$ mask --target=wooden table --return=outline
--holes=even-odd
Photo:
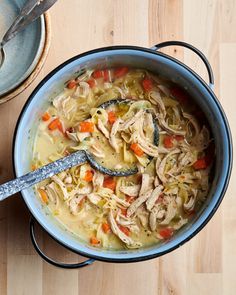
[[[29,214],[19,194],[0,204],[0,294],[16,295],[20,294],[29,295],[53,294],[60,295],[89,294],[112,295],[134,294],[138,295],[155,294],[164,295],[168,294],[189,295],[236,295],[236,281],[235,277],[236,265],[236,185],[231,181],[228,191],[218,212],[200,234],[178,250],[158,259],[134,264],[112,264],[97,262],[92,266],[79,270],[61,270],[44,263],[34,250],[29,239]],[[235,99],[236,76],[236,29],[236,1],[231,0],[104,0],[60,0],[51,10],[51,16],[53,36],[50,53],[44,68],[34,83],[26,91],[10,102],[0,107],[0,183],[13,178],[12,167],[12,140],[15,124],[21,109],[29,95],[40,80],[57,65],[76,54],[95,48],[115,44],[129,44],[149,47],[158,42],[171,39],[184,40],[196,46],[204,52],[209,59],[214,69],[216,84],[215,91],[224,107],[229,119],[233,134],[236,133]],[[49,236],[39,231],[39,240],[45,252],[57,259],[68,262],[77,261],[77,255],[70,253],[50,240]],[[166,52],[181,59],[206,78],[206,72],[201,62],[191,53],[176,47],[166,50]],[[236,178],[236,169],[233,170],[232,180]]]

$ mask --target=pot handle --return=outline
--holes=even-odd
[[[189,49],[196,53],[198,55],[205,65],[208,73],[209,79],[209,86],[212,90],[214,87],[214,77],[213,73],[212,68],[208,60],[204,54],[198,49],[192,45],[188,43],[181,41],[166,41],[153,46],[153,47],[150,48],[155,51],[165,47],[172,46],[181,46]]]
[[[69,269],[74,269],[81,268],[87,266],[91,264],[96,260],[93,259],[88,259],[80,263],[69,264],[65,263],[58,262],[49,257],[45,254],[43,252],[39,246],[36,240],[35,233],[35,220],[32,218],[31,217],[30,224],[30,235],[32,243],[36,251],[44,260],[50,264],[60,268]]]

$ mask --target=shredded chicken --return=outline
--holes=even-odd
[[[117,153],[119,153],[120,146],[119,148],[119,142],[117,138],[116,137],[116,133],[118,132],[120,125],[123,121],[121,119],[117,119],[115,123],[113,124],[110,134],[109,138],[109,142],[113,148],[114,148]]]
[[[104,125],[102,121],[99,119],[98,120],[98,128],[104,135],[108,140],[110,136],[109,134],[109,131],[107,129]]]
[[[120,191],[123,192],[123,193],[133,197],[137,197],[139,195],[140,187],[142,186],[138,185],[131,185],[127,186],[122,186],[120,187]]]
[[[125,243],[127,247],[132,248],[138,248],[142,246],[143,245],[139,242],[134,241],[134,240],[122,232],[119,228],[115,220],[113,211],[111,210],[109,213],[109,220],[111,227],[112,231],[121,241]]]
[[[135,199],[129,207],[127,211],[127,215],[128,217],[134,214],[138,207],[142,205],[150,196],[153,190],[152,189],[148,189],[150,188],[149,185],[150,178],[148,174],[142,174],[142,181],[141,188],[139,193],[139,197]]]
[[[160,185],[156,187],[152,192],[149,198],[147,199],[146,204],[147,209],[150,211],[154,206],[161,194],[163,189],[163,187],[164,186]]]

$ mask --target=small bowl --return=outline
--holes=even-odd
[[[50,19],[48,13],[46,13],[20,33],[4,47],[6,54],[6,59],[0,71],[0,104],[5,103],[19,94],[24,90],[32,83],[39,73],[47,57],[50,45],[51,33]],[[19,8],[23,4],[21,0],[18,0],[13,3],[6,0],[3,1],[3,11],[0,26],[1,24],[0,38],[2,38],[4,34],[17,14]]]

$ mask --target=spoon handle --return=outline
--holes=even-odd
[[[27,26],[34,21],[50,8],[57,0],[28,0],[25,4],[20,11],[20,12],[11,26],[5,34],[3,38],[1,44],[1,48],[17,34],[21,31]]]
[[[1,201],[8,197],[37,183],[41,182],[41,181],[72,167],[78,165],[85,163],[87,161],[87,157],[86,152],[82,151],[78,151],[73,153],[68,156],[51,163],[40,168],[32,172],[26,174],[8,182],[0,185],[0,201]]]

